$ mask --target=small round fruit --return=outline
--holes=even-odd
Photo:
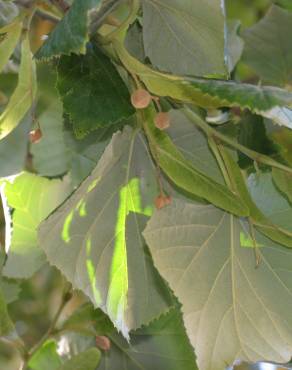
[[[157,209],[161,209],[170,204],[171,202],[171,197],[162,195],[159,195],[155,200],[155,206]]]
[[[152,98],[148,91],[144,89],[136,89],[131,96],[131,102],[133,106],[137,109],[143,109],[148,107],[152,99]]]
[[[170,125],[170,117],[168,113],[166,112],[160,112],[155,116],[154,121],[155,125],[158,129],[163,130],[167,129]]]
[[[36,128],[38,129],[32,130],[29,134],[29,136],[31,143],[37,143],[41,140],[42,136],[42,132],[40,128]]]
[[[104,336],[96,336],[95,342],[96,340],[96,346],[100,349],[104,351],[109,351],[111,347],[111,343],[108,337]]]

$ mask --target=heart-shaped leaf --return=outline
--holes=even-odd
[[[41,225],[39,234],[41,245],[45,252],[50,263],[56,265],[73,285],[89,296],[92,302],[106,312],[119,330],[127,337],[130,330],[148,322],[167,309],[169,300],[168,295],[151,264],[151,260],[140,234],[144,227],[146,217],[151,214],[157,187],[154,170],[143,135],[139,131],[126,127],[123,133],[119,132],[115,134],[96,167],[91,174],[65,203]]]
[[[155,212],[148,224],[144,234],[151,251],[155,265],[163,277],[169,282],[170,286],[182,304],[183,316],[188,335],[196,351],[199,368],[203,370],[221,370],[238,358],[253,361],[265,359],[273,361],[286,362],[292,357],[292,336],[289,330],[292,324],[292,285],[291,281],[292,251],[284,248],[258,233],[255,234],[261,259],[259,266],[255,268],[254,248],[245,248],[240,245],[253,246],[248,226],[241,220],[212,206],[200,205],[179,200],[164,209]],[[291,229],[291,215],[289,221]]]

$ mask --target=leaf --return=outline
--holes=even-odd
[[[35,61],[34,63],[30,49],[29,37],[26,35],[22,42],[21,51],[21,62],[19,72],[19,77],[17,86],[12,95],[5,109],[0,116],[0,140],[7,136],[20,122],[28,111],[31,106],[36,95],[36,88],[37,90],[36,80]]]
[[[13,21],[13,20],[19,13],[17,5],[14,4],[14,3],[3,0],[0,0],[0,26],[2,27],[7,24]]]
[[[143,32],[145,51],[154,66],[163,71],[174,73],[174,74],[203,76],[210,75],[219,75],[224,76],[227,72],[224,59],[225,37],[225,20],[223,6],[221,0],[202,1],[198,0],[190,0],[186,1],[176,0],[168,1],[170,0],[143,0]]]
[[[292,292],[291,277],[292,251],[284,248],[256,232],[256,240],[263,247],[259,249],[261,260],[259,267],[255,268],[254,250],[250,248],[242,248],[240,241],[251,238],[248,232],[248,226],[241,220],[214,207],[181,201],[173,201],[171,205],[154,213],[143,234],[150,248],[155,265],[161,274],[168,282],[172,290],[182,304],[183,317],[188,335],[196,352],[198,365],[201,370],[218,370],[232,364],[234,360],[239,358],[254,362],[262,359],[281,362],[286,362],[291,358],[292,348],[292,337],[289,329],[292,323]]]
[[[109,126],[101,129],[97,129],[89,135],[82,139],[76,139],[73,133],[67,128],[64,132],[64,140],[67,147],[71,152],[70,175],[72,182],[73,186],[77,186],[89,175],[96,165],[104,151],[109,142],[113,129]]]
[[[285,194],[291,203],[292,203],[292,177],[291,173],[288,173],[282,170],[275,168],[274,167],[272,173],[273,175],[273,179],[277,187],[281,192]]]
[[[166,133],[156,128],[154,122],[154,110],[150,108],[141,113],[141,119],[144,124],[144,128],[149,141],[152,154],[155,159],[165,174],[180,188],[186,191],[190,194],[203,198],[219,207],[241,216],[248,216],[248,210],[238,197],[231,192],[227,187],[216,182],[199,171],[194,164],[186,160],[182,154],[177,148]]]
[[[114,333],[108,336],[111,341],[111,348],[102,358],[98,369],[103,370],[107,369],[116,370],[120,370],[123,363],[123,369],[128,370],[144,369],[145,370],[159,369],[176,370],[197,370],[195,355],[191,347],[182,322],[181,315],[178,309],[172,309],[169,313],[152,322],[148,327],[144,327],[131,333],[131,344],[127,343],[122,337]]]
[[[126,127],[123,133],[116,133],[92,173],[63,205],[40,226],[39,239],[50,263],[57,266],[75,288],[82,290],[90,298],[94,305],[107,313],[118,329],[127,337],[130,330],[148,322],[167,309],[170,298],[152,265],[150,257],[145,249],[145,245],[140,235],[145,225],[145,218],[151,214],[156,191],[155,171],[148,152],[145,140],[140,132]]]
[[[185,157],[197,170],[213,179],[219,183],[224,184],[224,180],[216,160],[211,151],[208,145],[207,139],[203,133],[179,110],[170,110],[169,113],[171,123],[170,127],[166,132],[180,151]]]
[[[107,335],[113,331],[113,326],[109,318],[99,309],[95,310],[91,303],[86,303],[73,312],[73,314],[64,322],[62,326],[62,330],[77,332],[87,332],[92,335]]]
[[[53,340],[47,340],[40,348],[38,351],[33,354],[28,363],[29,368],[32,370],[57,370],[62,364],[61,358],[59,356],[57,352],[57,345],[55,341]]]
[[[62,20],[51,33],[48,39],[38,51],[35,57],[38,59],[47,59],[64,54],[69,56],[71,53],[80,54],[85,54],[86,50],[86,45],[89,40],[88,30],[89,22],[89,16],[90,12],[99,6],[101,2],[100,0],[74,0],[73,4]]]
[[[125,41],[125,46],[129,53],[135,57],[137,59],[142,62],[146,59],[143,41],[143,37],[142,28],[140,25],[137,20],[132,26],[131,26],[126,34]]]
[[[75,133],[79,137],[83,137],[92,130],[114,124],[134,114],[134,109],[130,102],[130,96],[127,88],[116,69],[107,56],[103,54],[97,46],[91,44],[86,55],[82,56],[73,55],[69,57],[63,56],[58,65],[58,79],[57,86],[63,103],[64,111],[69,114]]]
[[[70,150],[66,147],[63,135],[63,112],[61,103],[56,99],[38,118],[39,125],[43,136],[39,142],[31,145],[31,153],[33,156],[33,166],[40,176],[57,176],[66,173],[68,170],[72,159]]]
[[[291,0],[275,0],[273,1],[280,5],[284,8],[291,11],[292,9],[292,5],[290,1]]]
[[[46,261],[45,256],[37,241],[37,228],[40,222],[43,220],[67,197],[71,190],[70,186],[67,181],[55,180],[48,180],[29,173],[23,173],[10,182],[5,182],[4,192],[9,206],[14,209],[12,218],[13,228],[10,245],[6,245],[6,251],[9,250],[7,260],[3,270],[3,274],[8,277],[19,278],[27,278],[32,276]]]
[[[292,129],[292,110],[285,107],[276,107],[264,112],[259,111],[258,113],[267,118],[272,120],[275,124],[276,123],[281,126],[285,126],[291,129]]]
[[[284,86],[292,82],[292,52],[290,40],[286,36],[292,32],[292,14],[289,12],[277,6],[273,5],[262,20],[249,29],[245,30],[242,34],[245,44],[243,56],[243,61],[253,68],[258,75],[264,80],[270,83]]]
[[[4,336],[9,334],[13,331],[14,327],[12,322],[9,316],[6,303],[4,299],[4,297],[1,291],[0,292],[0,336]]]
[[[0,34],[4,34],[4,38],[0,43],[0,71],[1,73],[4,67],[7,63],[17,44],[22,30],[22,22],[18,19],[0,29]],[[1,9],[1,5],[0,3],[0,7]]]
[[[248,181],[248,185],[249,191],[254,201],[259,209],[273,222],[283,228],[290,230],[292,230],[291,222],[292,218],[292,212],[291,205],[284,196],[282,196],[273,183],[271,173],[262,173],[259,175],[253,174],[249,176]]]
[[[59,370],[91,370],[96,370],[100,360],[100,354],[99,350],[95,348],[92,348],[87,350],[72,357],[71,359],[67,361],[56,370]]]
[[[225,165],[230,180],[231,186],[234,191],[240,198],[249,209],[249,218],[254,226],[261,232],[266,236],[270,238],[276,242],[281,244],[287,247],[292,248],[292,230],[290,231],[277,225],[272,223],[258,208],[252,199],[249,193],[246,185],[245,180],[241,172],[239,167],[228,150],[220,145],[219,150]]]
[[[248,148],[260,153],[268,155],[273,155],[276,151],[275,147],[272,142],[267,136],[266,130],[262,116],[250,114],[251,113],[247,112],[243,114],[243,115],[239,123],[240,130],[238,136],[238,142]],[[248,157],[242,153],[238,152],[239,161],[238,161],[241,168],[246,168],[253,165],[253,160]]]
[[[292,166],[292,131],[287,128],[280,128],[282,129],[272,132],[270,136],[271,136],[272,140],[276,143],[279,148],[280,153],[283,158],[287,161],[290,166]]]
[[[236,65],[240,59],[242,52],[243,52],[244,44],[243,40],[238,36],[238,32],[241,24],[239,20],[228,21],[227,26],[227,64],[229,73],[231,73]]]
[[[247,108],[256,113],[262,114],[270,110],[275,107],[292,106],[292,93],[280,88],[267,86],[259,86],[233,81],[179,76],[158,72],[143,64],[129,54],[121,43],[117,41],[114,43],[118,56],[122,62],[131,73],[137,74],[150,92],[159,96],[167,96],[177,100],[207,108],[229,107],[236,106],[243,108]]]
[[[6,304],[9,304],[17,300],[19,296],[19,294],[21,290],[19,282],[8,279],[6,279],[3,277],[1,277],[0,284],[0,288],[2,292]]]
[[[21,121],[20,124],[3,139],[0,142],[0,177],[5,177],[17,174],[23,170],[26,160],[27,155],[28,137],[29,132],[31,124],[31,119],[30,112],[28,112]]]

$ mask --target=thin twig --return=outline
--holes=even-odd
[[[66,0],[50,0],[50,2],[54,5],[60,10],[64,13],[65,13],[70,9],[70,5],[68,4]]]
[[[88,32],[92,35],[94,35],[107,17],[117,6],[121,4],[124,0],[108,0],[94,16],[93,14],[93,16],[90,27],[90,32]]]
[[[62,313],[64,308],[71,298],[72,297],[71,292],[71,290],[66,290],[63,294],[61,302],[59,307],[56,313],[53,318],[51,323],[48,329],[44,335],[43,335],[39,341],[28,353],[23,363],[22,370],[28,369],[27,368],[27,366],[30,359],[42,346],[53,333],[54,333],[56,325]]]
[[[187,117],[205,132],[208,136],[212,136],[217,138],[221,141],[231,146],[239,151],[243,153],[256,162],[260,162],[269,166],[281,169],[287,172],[292,173],[292,168],[282,164],[265,155],[252,150],[238,143],[232,139],[209,126],[199,115],[190,109],[185,106],[182,110]]]
[[[52,23],[56,24],[58,23],[60,19],[57,17],[44,11],[40,9],[37,9],[35,13],[38,17],[44,20],[50,21]]]

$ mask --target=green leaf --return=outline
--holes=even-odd
[[[267,118],[271,120],[275,123],[281,126],[285,126],[291,129],[292,129],[292,110],[285,107],[275,107],[265,112],[259,111],[258,113]]]
[[[4,0],[0,0],[0,26],[2,27],[7,24],[11,22],[19,13],[17,5],[11,2],[6,1]]]
[[[170,128],[166,130],[167,133],[177,148],[194,167],[200,172],[206,175],[219,183],[224,184],[224,180],[215,158],[210,150],[206,136],[179,110],[170,110],[169,113],[171,123]]]
[[[94,309],[91,303],[86,303],[73,312],[73,314],[64,322],[62,326],[62,330],[77,332],[82,332],[87,333],[93,335],[106,335],[110,333],[114,330],[111,322],[107,316],[99,309]]]
[[[17,44],[22,30],[22,23],[18,18],[17,20],[4,27],[0,29],[0,33],[4,38],[4,39],[0,41],[0,72],[2,71],[4,67],[7,63]]]
[[[261,212],[253,201],[249,193],[246,185],[245,180],[241,172],[239,167],[230,154],[224,147],[220,147],[220,152],[228,173],[232,188],[235,192],[249,209],[250,214],[249,218],[259,231],[261,231],[264,235],[281,244],[290,248],[292,248],[292,231],[282,228],[275,224],[274,224]]]
[[[89,40],[88,30],[89,22],[89,13],[100,5],[101,1],[99,0],[74,0],[74,3],[61,21],[51,33],[48,39],[38,51],[35,57],[38,59],[49,59],[55,56],[58,56],[62,54],[69,55],[72,53],[79,54],[85,54],[86,50],[86,45]]]
[[[27,36],[22,40],[21,53],[21,62],[19,72],[19,77],[17,86],[12,95],[5,109],[0,116],[0,140],[7,136],[20,122],[28,111],[32,104],[35,97],[37,88],[36,79],[35,62],[33,61],[30,49],[29,37]]]
[[[17,127],[9,134],[5,138],[0,141],[0,177],[5,177],[17,174],[23,170],[26,160],[27,154],[27,150],[31,120],[30,112],[28,112]]]
[[[122,364],[124,370],[135,370],[139,369],[148,370],[156,369],[179,370],[195,370],[197,369],[195,356],[184,329],[180,313],[178,309],[172,309],[169,313],[152,322],[148,327],[144,327],[131,333],[131,344],[127,343],[122,337],[113,333],[108,336],[111,341],[111,348],[102,358],[98,370],[104,370],[108,369],[115,370],[120,370]]]
[[[71,359],[67,361],[56,370],[60,370],[91,370],[96,370],[97,367],[100,361],[100,354],[99,350],[95,348],[91,348],[83,352],[72,357]]]
[[[288,173],[282,170],[275,168],[273,168],[272,175],[273,175],[273,179],[277,187],[281,192],[285,194],[291,203],[292,203],[292,177],[291,173]]]
[[[56,99],[38,118],[39,125],[42,132],[42,137],[40,141],[31,145],[31,153],[33,156],[33,168],[42,176],[57,176],[66,173],[68,170],[72,159],[70,150],[66,147],[63,135],[63,112],[61,103]]]
[[[240,26],[240,21],[236,20],[235,20],[227,22],[227,27],[227,64],[229,73],[231,73],[239,60],[243,51],[244,45],[244,43],[242,39],[238,35],[239,30]]]
[[[292,324],[292,286],[291,281],[292,251],[284,248],[256,232],[256,240],[261,247],[258,251],[261,257],[260,265],[255,269],[255,257],[253,248],[241,248],[241,240],[251,240],[248,226],[245,222],[214,207],[181,201],[173,201],[171,205],[154,213],[143,234],[150,248],[155,265],[161,274],[167,281],[182,305],[183,317],[188,335],[195,349],[199,368],[203,370],[221,370],[238,358],[255,361],[262,359],[281,362],[286,362],[291,359],[292,336],[289,330]]]
[[[2,292],[0,290],[0,336],[4,336],[9,334],[13,331],[14,327],[12,322],[9,316],[6,303]]]
[[[250,29],[245,30],[242,34],[245,44],[243,56],[243,61],[253,68],[258,75],[264,80],[270,83],[284,86],[292,82],[292,52],[290,40],[287,36],[292,32],[292,13],[273,5],[264,18]]]
[[[158,72],[143,64],[129,54],[124,47],[118,40],[115,44],[115,48],[121,61],[132,73],[137,74],[149,90],[154,94],[160,96],[167,96],[177,100],[207,108],[229,107],[236,106],[243,108],[247,108],[256,113],[264,114],[262,113],[270,110],[275,107],[292,106],[292,93],[276,87],[264,86],[259,86],[231,81],[190,77],[184,77]]]
[[[33,354],[28,363],[29,368],[32,370],[57,370],[62,364],[61,358],[59,356],[57,352],[57,343],[53,340],[47,340],[41,347],[38,351]]]
[[[158,1],[154,0],[143,0],[143,33],[145,49],[146,54],[150,59],[154,66],[163,71],[174,73],[174,74],[203,76],[210,75],[219,75],[223,76],[227,74],[225,63],[224,51],[225,45],[225,20],[223,8],[221,0],[202,1],[198,0],[190,0],[186,1],[176,0],[162,0]]]
[[[116,69],[107,56],[102,53],[98,47],[94,45],[89,45],[87,54],[84,56],[73,55],[69,57],[63,56],[58,65],[58,80],[57,85],[63,104],[65,112],[69,114],[76,135],[82,137],[91,131],[101,127],[116,124],[117,122],[134,114],[134,109],[130,102],[130,96],[127,88]]]
[[[142,62],[146,59],[143,41],[143,37],[142,28],[140,25],[138,21],[137,21],[130,27],[126,35],[125,40],[125,46],[128,51],[132,55],[137,59]]]
[[[246,147],[255,151],[262,154],[271,155],[275,154],[276,149],[271,140],[267,136],[266,130],[262,116],[250,114],[251,113],[247,112],[243,114],[243,115],[239,123],[239,127],[238,142]],[[240,168],[246,168],[253,165],[253,160],[248,157],[242,153],[238,151],[239,162]]]
[[[64,132],[64,137],[65,143],[71,153],[70,174],[73,186],[79,185],[90,173],[94,168],[99,160],[109,142],[112,131],[112,127],[109,126],[104,128],[96,130],[89,135],[82,139],[76,139],[74,135],[71,130],[67,129]]]
[[[144,122],[144,128],[148,138],[153,156],[161,168],[170,179],[179,187],[191,194],[203,198],[219,207],[241,216],[248,216],[248,210],[238,197],[231,192],[227,187],[216,182],[202,173],[195,167],[195,163],[191,163],[185,159],[183,155],[178,149],[166,133],[156,128],[154,122],[154,113],[152,107],[141,113],[141,121]]]
[[[274,0],[275,3],[282,6],[282,7],[291,11],[292,9],[292,2],[291,4],[290,0]]]
[[[254,201],[259,209],[273,222],[283,228],[290,230],[292,230],[291,219],[292,221],[292,210],[291,205],[284,196],[281,195],[281,194],[274,185],[271,173],[262,173],[258,175],[254,174],[249,176],[248,181],[248,185],[249,191]]]
[[[2,272],[3,267],[6,257],[5,250],[1,248],[0,255],[0,290],[7,305],[17,300],[20,292],[21,290],[20,286],[20,282],[15,280],[4,278]],[[5,208],[6,206],[2,198],[2,206],[5,213]],[[5,218],[5,222],[11,222],[10,217],[7,221]]]
[[[37,228],[40,222],[43,220],[67,197],[71,190],[70,184],[64,180],[48,180],[29,173],[23,173],[10,182],[5,182],[4,192],[9,206],[14,209],[12,218],[13,228],[10,245],[6,245],[6,250],[8,250],[8,258],[3,269],[3,274],[8,277],[21,278],[27,278],[32,276],[46,261],[45,256],[37,241]],[[11,239],[9,234],[7,240]],[[9,229],[5,232],[9,233]]]
[[[2,292],[6,304],[9,304],[17,300],[19,296],[19,294],[21,290],[19,282],[8,279],[6,279],[3,277],[1,277],[0,284],[0,288]]]
[[[292,166],[292,131],[286,128],[280,128],[282,129],[273,132],[270,136],[271,138],[276,144],[279,148],[279,151],[281,155],[287,163],[291,166]]]
[[[92,173],[63,205],[40,226],[39,235],[41,246],[44,250],[50,263],[57,266],[75,288],[81,289],[90,298],[94,305],[106,312],[119,330],[127,337],[130,330],[148,322],[168,308],[169,296],[152,265],[151,259],[145,248],[145,244],[140,235],[144,227],[146,216],[151,215],[153,201],[157,191],[156,186],[155,170],[150,158],[145,140],[141,133],[126,127],[123,133],[116,133]]]

